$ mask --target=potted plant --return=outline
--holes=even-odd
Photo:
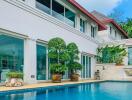
[[[74,43],[69,43],[67,46],[67,51],[70,57],[68,64],[68,65],[70,76],[71,81],[78,81],[79,79],[80,74],[79,76],[78,71],[79,70],[83,69],[82,68],[82,65],[76,61],[79,60],[79,55],[78,57],[79,51],[77,45]]]
[[[5,83],[6,86],[13,87],[22,86],[23,84],[23,73],[18,71],[10,71],[12,72],[8,72],[6,75],[8,79]]]
[[[59,83],[57,82],[61,82],[62,75],[64,74],[67,69],[66,63],[69,58],[69,56],[67,52],[66,51],[66,44],[64,40],[60,38],[56,37],[58,38],[55,38],[51,39],[48,43],[48,51],[49,49],[48,54],[50,65],[50,71],[52,75],[52,82]]]

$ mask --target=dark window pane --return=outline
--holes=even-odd
[[[53,16],[60,20],[64,21],[64,7],[60,4],[54,0],[52,2],[52,16]]]
[[[69,10],[70,9],[65,8],[65,22],[70,25],[70,26],[75,27],[75,14]]]
[[[128,65],[132,65],[132,47],[129,47],[128,50]]]
[[[37,80],[46,80],[46,47],[41,45],[37,45]]]
[[[41,10],[49,14],[50,14],[51,9],[50,8],[50,0],[36,0],[36,7]]]
[[[80,19],[80,30],[81,32],[85,32],[85,21],[82,19]]]
[[[8,73],[10,71],[21,71],[21,72],[23,71],[23,67],[24,53],[24,41],[21,39],[15,38],[10,36],[4,35],[0,35],[0,73],[1,71],[0,79],[4,81],[5,79],[6,81],[6,73]]]

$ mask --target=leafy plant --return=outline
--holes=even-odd
[[[128,18],[126,22],[123,22],[120,24],[123,29],[128,33],[128,37],[131,38],[132,38],[132,18]]]
[[[114,46],[110,46],[106,45],[105,47],[98,48],[97,51],[97,61],[100,63],[111,63],[122,64],[123,63],[123,59],[127,54],[126,49],[120,45],[116,46],[112,45]]]
[[[23,73],[21,72],[9,72],[5,75],[9,78],[19,78],[23,79]]]
[[[80,63],[76,62],[73,62],[68,64],[69,68],[69,69],[73,75],[75,73],[76,74],[78,70],[81,70],[82,69],[82,65]]]
[[[50,68],[51,73],[56,74],[60,73],[58,74],[64,74],[67,69],[68,68],[64,65],[58,64],[52,64],[51,63]]]
[[[81,70],[82,69],[82,65],[76,61],[79,60],[79,55],[78,57],[79,51],[77,45],[74,43],[69,43],[67,46],[67,51],[70,57],[68,64],[69,70],[71,74],[77,73],[77,70]]]
[[[66,50],[66,44],[64,40],[60,38],[56,37],[56,38],[51,39],[48,44],[48,50],[49,48],[48,56],[50,60],[50,70],[52,74],[61,74],[65,72],[67,68],[66,67],[66,63],[69,59],[69,56]]]

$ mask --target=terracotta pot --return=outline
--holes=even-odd
[[[61,81],[62,75],[60,74],[53,74],[52,77],[52,82],[55,83],[61,83]]]
[[[116,64],[116,66],[124,66],[124,64]]]
[[[79,81],[79,76],[81,75],[77,74],[71,74],[71,78],[70,76],[71,80],[72,81]]]

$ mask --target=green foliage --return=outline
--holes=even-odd
[[[129,38],[132,38],[132,19],[130,18],[128,18],[126,22],[123,22],[120,24],[123,29],[128,33]]]
[[[110,46],[106,45],[108,46],[102,47],[97,49],[97,61],[100,63],[111,63],[122,64],[123,63],[123,59],[127,54],[126,49],[125,48],[120,46],[121,45],[116,46],[112,45],[114,46]]]
[[[9,78],[19,78],[23,79],[23,73],[21,72],[9,72],[5,75]]]
[[[80,63],[76,62],[73,62],[68,64],[69,68],[69,70],[73,73],[77,73],[77,70],[81,70],[82,69],[82,65]]]
[[[69,56],[66,50],[66,44],[64,40],[60,38],[57,37],[52,39],[48,42],[48,47],[49,53],[48,51],[48,56],[50,60],[50,69],[52,74],[55,74],[53,73],[58,74],[56,73],[60,74],[64,73],[65,70],[66,72],[66,68],[65,63],[69,60]]]
[[[79,60],[79,55],[78,57],[79,51],[77,45],[74,43],[69,43],[67,46],[67,51],[70,57],[69,61],[68,62],[69,71],[72,73],[76,73],[78,71],[76,70],[81,70],[82,66],[80,63],[79,63],[75,61]]]
[[[69,57],[66,51],[66,44],[64,40],[60,38],[56,37],[58,38],[55,38],[51,39],[48,43],[48,51],[49,49],[48,57],[53,60],[56,60],[58,64],[66,61],[66,59],[67,61]]]
[[[67,51],[70,57],[70,61],[72,62],[76,60],[79,60],[78,53],[79,55],[79,51],[77,45],[74,43],[69,43],[67,46]]]
[[[68,68],[64,65],[58,64],[51,64],[50,67],[50,72],[53,74],[62,74],[63,75],[67,69]]]

